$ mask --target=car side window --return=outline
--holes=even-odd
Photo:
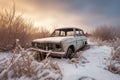
[[[72,31],[67,31],[67,36],[73,36],[74,34],[74,32]]]
[[[59,36],[60,31],[58,31],[56,30],[53,35],[54,36]]]
[[[83,36],[84,34],[82,30],[76,30],[75,34],[76,32],[76,36]]]
[[[65,36],[65,31],[61,31],[60,36]]]
[[[83,31],[80,31],[80,35],[83,36]]]
[[[76,36],[80,36],[80,31],[76,31]]]

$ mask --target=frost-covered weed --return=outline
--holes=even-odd
[[[35,52],[24,50],[18,43],[17,41],[16,43],[16,47],[13,53],[13,56],[8,58],[3,58],[5,59],[0,60],[0,80],[10,80],[12,79],[21,80],[22,78],[30,80],[62,80],[62,74],[60,69],[56,61],[55,63],[52,59],[53,58],[47,58],[44,60],[40,62],[36,61],[34,58],[34,54],[36,54]]]

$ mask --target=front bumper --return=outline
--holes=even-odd
[[[57,52],[49,50],[48,51],[46,50],[34,48],[30,48],[27,50],[32,51],[36,51],[40,52],[44,55],[45,55],[49,54],[50,56],[63,57],[65,56],[65,52]]]

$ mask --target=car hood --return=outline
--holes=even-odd
[[[74,37],[72,36],[68,36],[66,37],[51,37],[38,39],[33,40],[33,42],[44,43],[60,43],[60,42]]]

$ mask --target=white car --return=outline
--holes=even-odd
[[[36,39],[32,41],[32,47],[37,48],[39,48],[40,52],[46,55],[46,54],[50,53],[51,56],[56,56],[60,57],[73,58],[76,52],[86,45],[87,43],[87,39],[85,35],[84,34],[83,30],[82,30],[78,28],[61,28],[54,30],[54,31],[51,35],[50,37],[46,38]]]

